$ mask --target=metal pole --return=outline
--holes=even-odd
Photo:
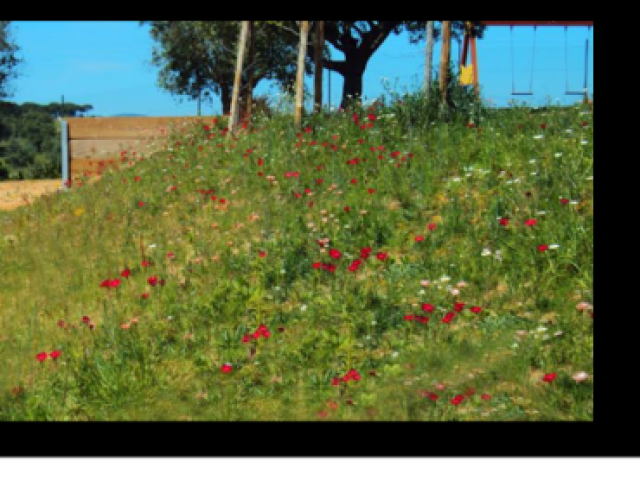
[[[68,188],[66,184],[69,179],[69,162],[68,139],[68,125],[66,121],[62,120],[60,121],[61,135],[61,156],[62,178],[63,187]]]
[[[585,65],[584,90],[584,103],[588,102],[588,60],[589,42],[588,33],[587,35],[585,53]]]

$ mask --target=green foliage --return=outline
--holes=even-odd
[[[92,109],[92,105],[79,105],[71,103],[60,104],[54,103],[43,105],[27,102],[21,105],[9,102],[0,102],[0,160],[3,160],[4,169],[8,171],[3,179],[40,179],[55,178],[60,176],[60,160],[61,150],[58,124],[56,117],[60,114],[67,116],[75,116]]]
[[[447,95],[448,103],[443,103],[438,76],[432,81],[428,96],[422,89],[411,92],[406,90],[402,92],[392,89],[388,82],[384,85],[386,92],[379,100],[384,103],[389,103],[391,107],[390,112],[397,116],[399,124],[415,127],[427,127],[436,121],[454,122],[463,124],[472,123],[478,126],[488,113],[487,109],[477,97],[472,87],[460,85],[457,75],[451,69],[449,73],[449,81],[447,85]]]
[[[18,51],[18,47],[12,40],[10,36],[9,29],[10,21],[4,20],[0,20],[0,99],[1,99],[9,95],[8,86],[8,81],[12,78],[16,76],[16,68],[20,61],[16,54]]]
[[[163,88],[176,95],[185,95],[193,99],[198,99],[210,91],[221,97],[223,112],[227,113],[230,108],[235,69],[240,22],[234,21],[149,21],[141,23],[150,25],[150,34],[155,43],[152,55],[152,63],[160,68],[158,84]],[[284,90],[289,89],[295,80],[296,70],[297,40],[288,35],[283,35],[278,27],[271,22],[254,22],[254,41],[253,56],[248,55],[241,83],[241,96],[245,95],[248,87],[249,71],[253,72],[253,81],[252,90],[262,79],[275,80]],[[310,61],[306,66],[310,70]]]

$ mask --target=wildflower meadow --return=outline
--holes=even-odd
[[[432,421],[593,420],[593,106],[484,109],[466,118],[420,120],[408,102],[372,103],[352,110],[306,116],[302,130],[295,129],[290,115],[276,111],[243,121],[237,133],[229,132],[225,118],[202,117],[202,122],[161,139],[156,153],[144,157],[133,150],[120,152],[121,169],[106,172],[100,179],[76,178],[68,188],[14,211],[0,211],[0,420],[194,420]]]

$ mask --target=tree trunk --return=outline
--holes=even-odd
[[[230,114],[232,98],[231,99],[232,92],[229,84],[225,83],[220,85],[221,94],[220,92],[222,107],[222,111],[223,115],[228,115]]]
[[[300,127],[302,120],[304,97],[304,64],[306,55],[309,26],[309,21],[301,21],[300,36],[300,40],[298,60],[297,70],[296,91],[294,118],[294,123],[295,127]]]
[[[323,62],[324,48],[325,44],[324,35],[324,21],[317,21],[316,27],[315,46],[315,55],[314,100],[314,108],[316,112],[321,112],[322,108],[322,92]]]
[[[248,65],[247,80],[245,102],[246,108],[240,111],[247,117],[250,118],[252,111],[254,79],[254,67],[253,63],[255,54],[254,25],[254,21],[249,21],[248,34]]]
[[[451,21],[443,21],[442,28],[442,45],[440,67],[440,92],[443,104],[449,104],[449,75],[450,61],[451,39]]]
[[[362,58],[362,56],[357,50],[352,53],[345,51],[345,62],[340,72],[344,78],[343,91],[341,104],[341,108],[346,108],[353,103],[358,104],[360,103],[363,91],[363,77],[368,58]]]
[[[238,103],[241,84],[241,79],[246,46],[246,42],[249,26],[249,21],[243,21],[238,44],[238,51],[236,64],[236,68],[232,98],[229,124],[229,128],[232,132],[237,128],[238,120]]]
[[[425,70],[425,94],[428,98],[431,87],[432,73],[432,64],[433,54],[434,40],[433,36],[434,32],[434,21],[427,21],[426,32],[426,47]]]

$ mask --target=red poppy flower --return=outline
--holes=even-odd
[[[142,261],[141,265],[142,267],[146,267],[150,265],[150,262],[145,260],[143,261]]]
[[[362,260],[357,259],[355,260],[354,260],[348,268],[348,270],[353,272],[357,271],[360,266],[362,262]]]
[[[465,397],[462,395],[456,395],[451,401],[452,404],[457,406],[459,404],[463,401]]]
[[[383,252],[381,252],[376,254],[376,258],[381,261],[384,261],[388,256],[388,254]]]
[[[548,383],[552,383],[557,377],[557,373],[553,372],[552,373],[546,374],[545,374],[542,380],[544,382]]]
[[[149,297],[149,293],[147,292],[146,292],[142,294],[141,297],[141,298],[146,299]]]
[[[260,251],[259,254],[259,256],[263,258],[267,256],[267,253],[263,251]]]
[[[338,258],[339,260],[341,256],[341,252],[339,250],[335,249],[331,249],[329,252],[329,255],[333,258],[337,260]]]
[[[349,206],[345,206],[344,209],[344,211],[348,213],[351,210]]]
[[[331,382],[332,386],[338,386],[340,383],[341,379],[337,377],[334,377]]]
[[[167,255],[167,258],[172,259],[176,258],[175,257],[175,253],[171,252],[170,251]]]
[[[372,250],[372,248],[370,247],[365,247],[367,248],[362,248],[360,252],[360,257],[365,260],[368,258]]]
[[[501,225],[506,227],[507,225],[508,227],[509,219],[507,218],[501,218],[499,222],[500,224]]]
[[[156,276],[151,276],[153,277],[149,277],[148,280],[147,279],[149,285],[154,286],[158,283],[158,277]]]
[[[246,334],[245,334],[242,339],[242,342],[245,343],[249,343],[251,339],[250,335]]]
[[[471,307],[470,309],[472,312],[477,314],[481,312],[482,310],[483,309],[479,306],[473,306],[475,307]]]
[[[85,323],[89,323],[90,321],[90,317],[86,316],[83,316],[82,318],[82,322]]]
[[[444,323],[448,323],[455,317],[455,313],[453,312],[448,312],[444,317],[442,321]]]
[[[423,310],[427,312],[433,312],[435,308],[434,305],[427,303],[421,305],[422,310]]]
[[[437,394],[430,392],[428,394],[428,398],[433,401],[437,401],[439,397]]]
[[[356,178],[352,178],[350,181],[351,184],[355,184],[357,183],[357,179]]]
[[[491,400],[492,396],[489,394],[482,394],[480,398],[481,398],[481,399],[486,401]]]
[[[130,271],[129,269],[126,269],[122,271],[121,274],[122,277],[127,278],[129,277],[131,272]]]
[[[424,236],[423,236],[419,235],[421,236],[416,236],[415,239],[416,242],[422,242],[424,240]]]
[[[61,352],[57,350],[55,350],[50,353],[50,357],[54,360],[56,360],[61,354]]]
[[[560,201],[563,205],[569,203],[569,200],[565,198],[561,198]]]
[[[228,373],[232,371],[232,365],[229,363],[227,363],[221,367],[222,374],[223,373]]]
[[[375,189],[371,188],[368,188],[368,192],[371,194],[375,193]]]
[[[138,202],[138,206],[141,207],[145,206],[144,205],[144,202]]]
[[[537,220],[533,219],[529,219],[524,222],[524,224],[527,226],[535,226],[537,224]]]
[[[414,315],[409,314],[404,316],[404,320],[411,321],[415,319]]]
[[[459,312],[462,311],[465,305],[464,303],[460,302],[456,302],[454,306],[454,310],[455,312]]]
[[[538,251],[543,252],[547,250],[548,249],[548,245],[542,244],[537,247]]]
[[[437,228],[437,224],[433,223],[430,223],[428,226],[429,230],[433,231],[434,230]]]
[[[46,352],[41,352],[36,355],[36,359],[40,362],[44,362],[47,358],[47,356],[48,356]]]

